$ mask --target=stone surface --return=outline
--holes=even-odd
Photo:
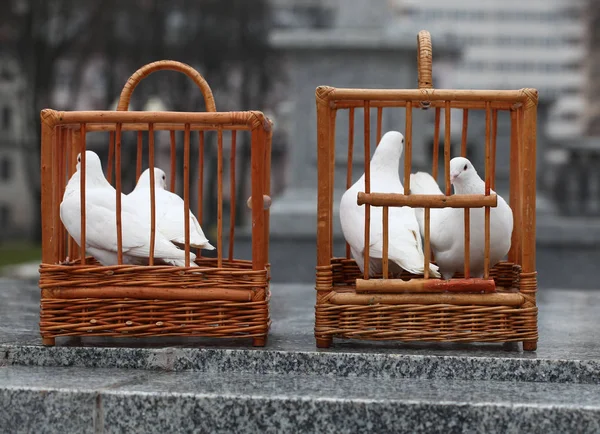
[[[413,432],[433,431],[440,432],[597,432],[600,428],[600,386],[596,385],[478,381],[399,379],[375,380],[371,378],[289,374],[254,374],[235,373],[202,375],[196,372],[145,372],[115,369],[91,369],[20,367],[0,367],[0,422],[4,432],[26,431],[31,432],[270,432]]]
[[[273,322],[266,348],[252,348],[249,340],[187,338],[117,339],[85,338],[80,341],[72,338],[59,338],[55,347],[42,347],[38,326],[39,291],[35,282],[26,283],[14,280],[0,280],[0,364],[11,365],[68,366],[96,368],[134,368],[171,371],[194,370],[205,372],[242,372],[253,374],[318,373],[327,376],[434,379],[527,381],[600,384],[600,326],[595,306],[600,305],[600,291],[544,290],[539,291],[539,342],[537,352],[523,352],[517,344],[464,344],[373,342],[350,340],[335,340],[331,349],[316,350],[313,334],[314,318],[314,290],[308,285],[272,285],[271,313]]]

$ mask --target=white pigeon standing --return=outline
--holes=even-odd
[[[430,243],[435,256],[435,260],[444,279],[448,281],[455,273],[464,271],[464,210],[460,208],[435,208],[430,210]],[[510,249],[513,226],[513,214],[511,208],[502,197],[498,194],[497,207],[490,208],[490,268],[502,260]],[[470,277],[483,278],[484,268],[485,238],[485,213],[484,208],[470,208]],[[479,176],[471,162],[463,157],[455,157],[450,162],[450,178],[453,185],[455,194],[485,194],[485,183]],[[443,194],[434,178],[429,173],[419,172],[411,175],[411,194]],[[414,210],[422,233],[424,235],[424,211],[421,207]],[[490,189],[491,195],[497,193]]]
[[[91,151],[86,151],[86,172],[85,176],[86,202],[86,251],[93,256],[103,265],[117,265],[116,194],[114,187],[104,177],[100,160],[97,154]],[[150,221],[139,215],[139,206],[122,194],[122,220],[122,242],[123,264],[140,264],[150,256]],[[69,233],[80,246],[81,240],[81,219],[80,186],[81,154],[77,156],[77,169],[67,184],[60,207],[60,218]],[[185,253],[174,245],[157,230],[155,234],[155,242],[154,257],[169,264],[179,266],[185,266]],[[190,266],[197,266],[193,261],[196,256],[190,252]]]
[[[424,257],[418,223],[413,210],[409,207],[389,207],[389,239],[388,246],[389,270],[392,276],[398,276],[404,270],[417,275],[424,275]],[[403,190],[398,171],[400,159],[403,152],[404,136],[396,131],[389,131],[382,138],[370,162],[370,192],[402,194]],[[339,210],[342,230],[345,238],[351,248],[351,252],[360,269],[364,271],[363,255],[364,249],[365,206],[357,206],[357,193],[365,190],[365,175],[363,174],[358,181],[347,190],[342,197]],[[383,239],[382,207],[370,206],[370,238],[369,242],[370,276],[382,273]],[[431,277],[440,277],[437,266],[431,263],[429,267]]]
[[[157,227],[167,239],[176,244],[185,245],[184,200],[176,194],[166,190],[166,175],[164,171],[156,167],[154,168],[155,180],[155,214]],[[127,196],[138,203],[142,203],[146,202],[144,209],[147,213],[149,220],[151,215],[151,197],[150,172],[147,168],[140,176],[136,186],[133,191]],[[197,219],[190,210],[189,212],[190,246],[207,250],[213,250],[216,248],[211,245],[204,233]]]

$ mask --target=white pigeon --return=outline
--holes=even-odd
[[[86,172],[85,176],[86,202],[86,251],[93,256],[103,265],[117,265],[116,194],[114,187],[104,177],[100,160],[97,154],[91,151],[86,151]],[[150,221],[139,214],[139,205],[122,194],[122,242],[123,264],[139,264],[148,259],[150,252]],[[60,218],[69,233],[80,246],[81,241],[80,182],[81,154],[77,156],[77,169],[67,184],[60,207]],[[155,242],[154,257],[169,264],[179,266],[185,266],[185,252],[174,245],[157,230],[155,234]],[[190,252],[190,266],[197,266],[193,261],[196,256]]]
[[[389,239],[388,246],[389,270],[392,276],[398,276],[404,270],[417,275],[424,275],[424,257],[418,223],[413,210],[409,207],[389,207]],[[402,134],[396,131],[389,131],[382,138],[370,162],[370,191],[384,193],[403,193],[403,188],[398,173],[399,163],[403,150],[404,138]],[[365,206],[357,206],[357,193],[365,190],[365,175],[363,174],[358,181],[347,190],[342,197],[339,210],[342,230],[345,238],[351,248],[351,252],[360,269],[364,272],[364,262],[363,257],[364,247]],[[382,207],[370,206],[370,238],[369,242],[370,276],[382,273],[383,239]],[[437,266],[431,263],[429,267],[431,277],[440,277]]]
[[[185,245],[184,200],[176,194],[166,190],[166,175],[164,171],[156,167],[154,168],[155,180],[155,209],[156,225],[163,235],[172,242],[178,244]],[[147,203],[143,209],[147,212],[147,218],[151,219],[151,203],[150,172],[147,168],[140,176],[136,186],[133,191],[127,196],[139,203]],[[190,246],[207,250],[215,250],[206,237],[197,219],[190,210],[189,212]]]
[[[432,208],[430,212],[430,243],[435,256],[435,260],[444,279],[449,280],[455,273],[464,271],[464,210],[460,208]],[[513,226],[513,214],[511,208],[502,197],[498,195],[497,206],[490,209],[490,268],[502,260],[510,249]],[[484,208],[470,208],[470,277],[483,278],[484,268],[485,236],[485,213]],[[450,162],[450,178],[453,185],[455,194],[485,194],[485,183],[479,176],[471,162],[463,157],[455,157]],[[411,194],[443,194],[434,178],[429,174],[422,171],[411,175]],[[424,236],[424,211],[422,207],[414,210],[423,236]],[[490,190],[491,194],[497,194],[494,190]]]

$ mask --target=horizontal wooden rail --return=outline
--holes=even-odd
[[[502,293],[498,292],[494,293],[479,294],[457,293],[441,293],[429,294],[425,293],[409,294],[360,294],[352,292],[337,292],[329,300],[330,303],[340,305],[368,305],[379,304],[402,305],[418,304],[431,305],[447,304],[454,305],[465,305],[488,306],[496,307],[500,306],[519,307],[525,303],[525,297],[521,294],[517,292],[511,293]]]
[[[96,298],[126,298],[156,300],[179,300],[202,301],[220,300],[233,301],[252,301],[252,297],[255,292],[251,289],[204,288],[182,288],[164,287],[160,288],[144,287],[122,286],[104,286],[100,287],[87,287],[71,288],[67,287],[53,288],[47,288],[42,290],[42,298],[71,299]]]
[[[458,109],[486,109],[486,101],[451,101],[451,108]],[[409,101],[403,100],[397,100],[393,101],[371,101],[370,104],[371,108],[398,108],[405,107]],[[345,100],[341,101],[332,101],[331,106],[332,109],[344,109],[360,107],[364,107],[364,100]],[[522,106],[522,102],[501,102],[495,101],[491,103],[491,108],[499,110],[515,110]],[[431,108],[444,108],[445,104],[445,101],[432,101],[429,106]]]
[[[209,124],[204,123],[200,124],[190,124],[190,130],[195,131],[217,130],[219,128],[225,128],[229,130],[251,130],[251,126],[245,124],[241,125],[231,124]],[[185,131],[185,123],[154,123],[154,131],[169,131],[173,130],[180,131]],[[87,132],[108,131],[115,131],[116,128],[114,123],[102,123],[98,124],[88,124],[86,130]],[[124,123],[122,126],[122,131],[148,131],[149,129],[148,123]],[[75,131],[79,130],[79,123],[71,128]]]
[[[333,90],[328,96],[329,101],[344,100],[375,100],[386,101],[395,100],[436,101],[450,100],[459,101],[490,101],[490,100],[502,102],[524,102],[529,98],[524,89],[516,90],[464,90],[442,89],[363,89],[341,88],[333,88]]]
[[[414,278],[406,281],[399,279],[356,279],[356,293],[442,293],[446,292],[461,293],[472,293],[495,292],[496,288],[494,280],[478,279],[453,279],[451,280]]]
[[[369,193],[359,192],[357,198],[357,205],[368,204],[372,206],[393,206],[397,207],[408,206],[415,208],[479,208],[488,206],[493,207],[497,207],[497,194],[491,194],[488,196],[471,194],[446,196],[444,195],[426,195],[417,194],[405,195],[397,193]]]

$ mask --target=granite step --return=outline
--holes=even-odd
[[[600,385],[494,381],[476,381],[435,379],[344,377],[329,375],[225,373],[207,375],[194,371],[168,372],[144,370],[0,366],[0,431],[5,432],[57,432],[62,433],[163,432],[337,432],[473,432],[584,433],[600,431]]]

